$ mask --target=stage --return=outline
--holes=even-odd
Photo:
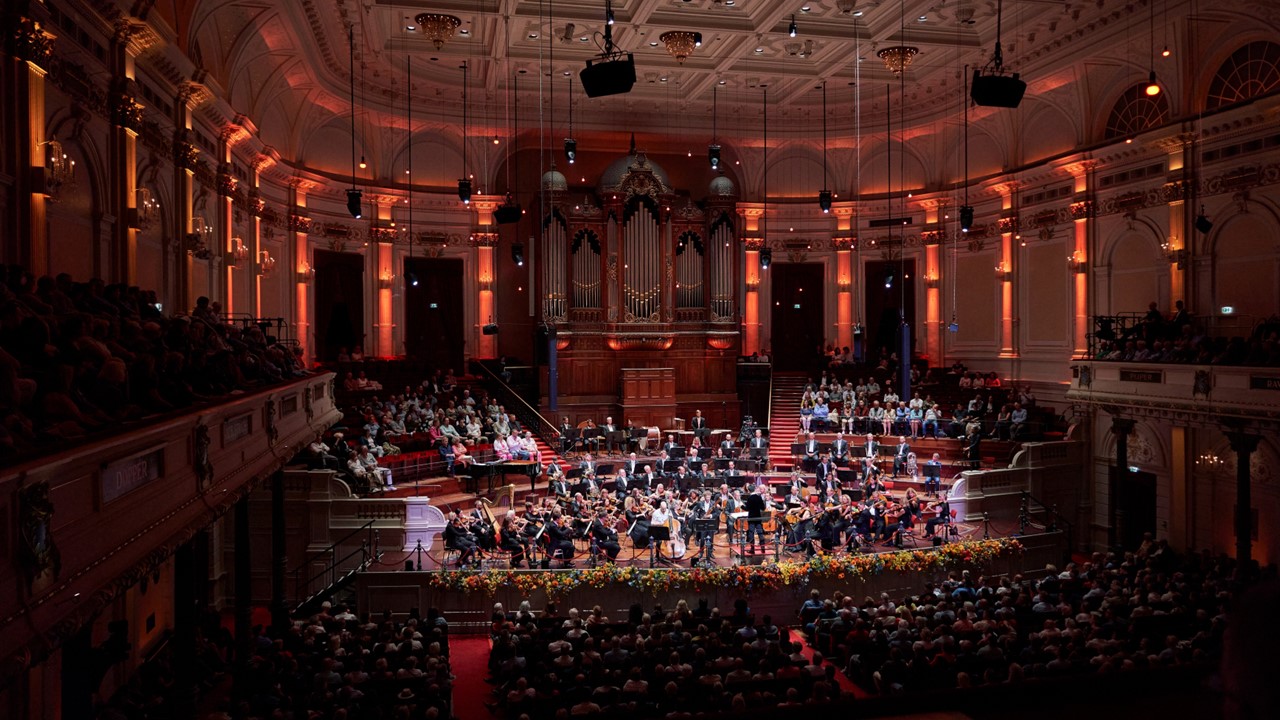
[[[713,607],[729,608],[738,597],[748,597],[756,614],[771,614],[779,622],[789,622],[809,590],[819,589],[825,598],[837,590],[861,597],[887,592],[894,597],[922,592],[926,582],[941,582],[951,573],[969,570],[989,575],[1034,574],[1063,559],[1067,547],[1063,533],[1055,532],[1013,538],[950,543],[942,546],[881,553],[823,555],[807,561],[800,557],[749,557],[706,567],[648,567],[648,559],[590,567],[582,561],[572,568],[545,570],[395,570],[395,563],[385,556],[380,571],[360,572],[353,584],[359,610],[378,614],[387,609],[400,616],[413,608],[437,607],[448,614],[452,624],[478,626],[486,623],[495,601],[512,610],[524,599],[541,608],[553,600],[563,608],[601,606],[611,617],[623,616],[632,604],[672,606],[681,598],[692,604],[705,597]]]

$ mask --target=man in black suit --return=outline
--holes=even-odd
[[[446,549],[457,549],[460,553],[456,566],[460,568],[472,562],[477,551],[477,544],[475,538],[463,525],[461,516],[452,512],[443,533]]]
[[[601,429],[604,432],[607,452],[613,452],[618,446],[619,437],[616,434],[619,428],[614,422],[612,416],[607,416],[604,424]]]
[[[633,485],[645,491],[652,489],[656,483],[656,475],[651,465],[646,464],[643,469],[643,472],[639,475],[639,479]]]
[[[768,440],[764,438],[761,429],[756,429],[750,443],[749,447],[752,449],[767,449],[769,445]]]
[[[680,444],[675,441],[674,435],[668,433],[667,440],[662,447],[663,451],[670,455],[674,454],[675,450],[682,447]]]
[[[593,476],[595,473],[596,464],[590,453],[586,453],[583,458],[582,462],[580,462],[579,467],[581,469],[584,476]]]
[[[821,461],[815,470],[817,486],[825,499],[839,496],[841,488],[836,469],[828,456],[824,455]]]
[[[755,538],[759,538],[761,548],[764,549],[765,537],[763,529],[763,522],[766,509],[765,490],[763,485],[757,485],[745,501],[745,509],[748,514],[747,531],[746,541],[754,555],[756,547]]]
[[[567,515],[562,515],[559,519],[553,522],[548,526],[546,531],[550,536],[550,555],[559,557],[567,563],[571,563],[574,553],[573,541],[574,533],[569,524],[569,519]]]
[[[910,446],[906,441],[905,436],[899,436],[899,442],[895,448],[893,463],[893,477],[897,477],[900,471],[905,472],[907,466],[908,456],[911,451]]]
[[[673,487],[678,492],[683,493],[693,486],[693,478],[688,472],[687,465],[681,465],[678,469],[672,480]]]
[[[565,497],[569,496],[569,484],[562,474],[550,484],[550,492],[557,497]]]
[[[803,450],[802,465],[810,467],[817,463],[819,450],[819,444],[814,434],[811,430],[807,435]]]
[[[564,417],[559,427],[559,431],[561,438],[561,454],[567,453],[572,447],[575,441],[576,429],[570,422],[568,417]]]
[[[618,535],[616,530],[605,523],[598,513],[592,520],[589,530],[599,551],[604,553],[610,563],[615,562],[621,548],[618,542]]]
[[[710,433],[706,420],[703,416],[701,410],[695,410],[694,416],[690,421],[690,426],[694,434],[701,442],[705,443]]]
[[[734,449],[734,443],[731,436],[726,436],[721,442],[718,449],[727,456],[731,457]]]
[[[638,462],[637,456],[634,452],[629,454],[629,457],[623,465],[623,470],[627,475],[632,476],[641,471],[642,467]]]
[[[848,464],[850,453],[849,443],[845,438],[843,432],[838,432],[836,438],[833,442],[831,448],[831,455],[834,463],[839,466],[844,466]]]
[[[629,483],[628,476],[625,469],[619,469],[615,477],[615,486],[614,490],[620,501],[626,495],[629,490]]]

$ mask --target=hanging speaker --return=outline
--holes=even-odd
[[[1206,217],[1203,205],[1200,213],[1194,221],[1194,227],[1203,234],[1208,234],[1212,228],[1214,224]]]
[[[488,336],[496,335],[499,331],[499,326],[495,323],[490,323],[482,326],[482,334]]]
[[[519,222],[522,214],[522,209],[521,205],[508,203],[500,206],[494,210],[494,215],[495,221],[499,224],[511,224]]]

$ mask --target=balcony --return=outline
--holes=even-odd
[[[1103,361],[1079,361],[1073,368],[1073,377],[1067,396],[1069,400],[1107,408],[1124,409],[1188,424],[1271,421],[1280,420],[1280,368]]]
[[[0,545],[0,657],[39,660],[130,587],[150,575],[173,551],[224,513],[341,417],[332,400],[333,373],[322,373],[258,391],[141,426],[130,432],[96,439],[0,471],[0,518],[8,519]],[[3,666],[0,677],[21,668]]]

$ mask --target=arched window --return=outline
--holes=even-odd
[[[1105,132],[1105,139],[1112,139],[1126,137],[1161,125],[1169,119],[1170,112],[1165,92],[1152,97],[1145,94],[1145,83],[1132,87],[1119,97],[1110,113]]]
[[[1280,87],[1280,44],[1264,41],[1256,41],[1239,48],[1222,64],[1210,83],[1205,106],[1210,110],[1230,105],[1263,95]]]

